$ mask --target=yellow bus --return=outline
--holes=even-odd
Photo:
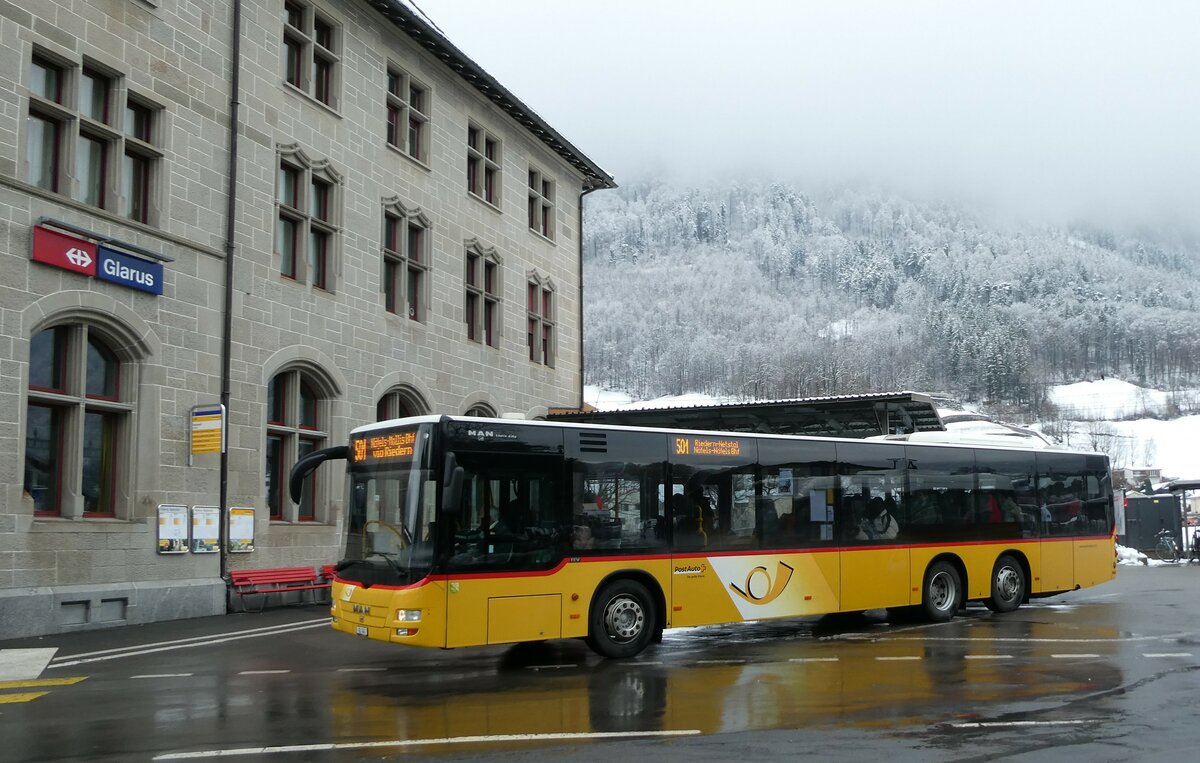
[[[971,600],[1002,613],[1030,599],[1102,583],[1116,575],[1114,508],[1107,456],[1091,453],[474,418],[424,416],[376,423],[353,430],[348,446],[331,447],[300,459],[289,478],[293,501],[301,495],[306,477],[327,459],[348,460],[347,511],[340,521],[345,555],[337,564],[332,593],[334,630],[397,644],[446,648],[582,637],[601,656],[629,658],[660,639],[665,628],[880,609],[917,610],[932,621],[947,621]]]

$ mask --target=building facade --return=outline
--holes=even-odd
[[[307,452],[344,442],[351,427],[382,418],[423,413],[539,417],[552,407],[578,408],[582,402],[580,249],[582,198],[592,190],[614,186],[611,178],[440,34],[415,8],[397,0],[0,0],[0,69],[12,77],[0,93],[0,578],[0,638],[225,612],[225,569],[315,565],[335,560],[344,473],[333,464],[323,465],[298,506],[285,495],[287,470]],[[213,507],[237,508],[242,554],[216,548]],[[198,445],[223,402],[225,455],[206,453]]]

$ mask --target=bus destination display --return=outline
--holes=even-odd
[[[741,441],[733,439],[722,439],[707,437],[675,437],[674,442],[675,455],[680,456],[692,455],[697,456],[738,456],[742,455]]]
[[[413,456],[416,442],[416,431],[404,431],[378,435],[367,435],[354,438],[352,442],[352,458],[354,462],[411,460]]]

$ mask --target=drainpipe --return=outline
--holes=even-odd
[[[578,248],[579,252],[578,265],[578,288],[579,292],[578,307],[578,323],[580,335],[579,346],[580,369],[579,388],[579,407],[581,411],[585,402],[584,395],[584,349],[583,342],[584,320],[584,310],[583,259],[584,255],[583,220],[583,197],[603,187],[594,185],[581,190],[578,201]]]
[[[229,444],[228,440],[231,396],[232,321],[235,243],[235,224],[237,177],[237,158],[240,94],[241,38],[241,0],[234,0],[233,5],[230,96],[229,107],[226,228],[225,239],[225,270],[221,384],[221,403],[224,408],[224,432],[219,471],[219,504],[221,511],[219,535],[220,574],[223,579],[228,571],[228,502]]]

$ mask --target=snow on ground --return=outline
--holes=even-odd
[[[1147,414],[1160,415],[1167,410],[1168,393],[1140,387],[1118,379],[1103,379],[1098,381],[1091,381],[1051,387],[1049,391],[1050,401],[1059,408],[1065,418],[1079,420],[1112,420]]]
[[[1166,563],[1156,559],[1149,559],[1146,554],[1131,548],[1126,547],[1118,544],[1116,550],[1119,565],[1130,566],[1142,565],[1151,566],[1159,566]]]

